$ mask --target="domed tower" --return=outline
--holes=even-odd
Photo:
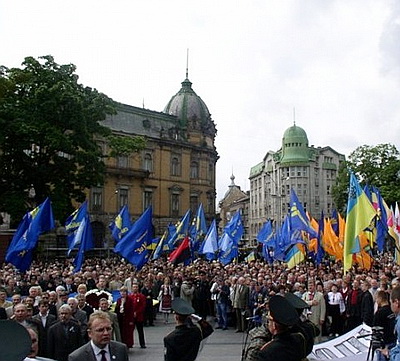
[[[195,92],[192,88],[192,84],[188,78],[188,72],[186,72],[186,79],[182,82],[182,86],[178,93],[172,97],[162,112],[178,117],[179,126],[187,130],[187,134],[190,142],[213,147],[216,133],[216,128],[208,108],[203,100]]]
[[[300,127],[298,127],[294,122],[294,125],[287,129],[284,133],[282,141],[282,153],[280,163],[283,164],[288,164],[309,162],[310,158],[310,150],[308,144],[308,138],[306,132]]]

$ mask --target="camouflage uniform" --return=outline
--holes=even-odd
[[[249,337],[250,341],[245,351],[244,357],[244,361],[252,361],[256,360],[256,356],[260,350],[262,346],[268,342],[272,339],[272,335],[266,327],[265,325],[252,329],[249,333]]]

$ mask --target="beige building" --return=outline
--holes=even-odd
[[[310,212],[314,217],[319,218],[322,210],[328,217],[335,207],[332,195],[332,188],[336,180],[340,163],[345,160],[345,156],[328,146],[324,147],[309,146],[307,133],[295,124],[286,130],[282,139],[282,147],[277,151],[268,151],[263,160],[251,168],[250,175],[249,238],[254,240],[265,221],[271,219],[280,224],[289,210],[290,190],[293,188],[306,211]]]
[[[102,247],[108,236],[107,226],[115,218],[122,206],[127,205],[133,219],[137,219],[148,206],[153,206],[153,222],[156,234],[160,235],[170,222],[176,223],[189,208],[195,212],[199,204],[203,203],[208,222],[215,217],[215,172],[218,155],[214,144],[216,128],[206,104],[192,89],[192,84],[186,77],[179,92],[170,99],[162,113],[124,104],[117,104],[117,114],[107,117],[103,124],[111,129],[113,133],[122,137],[144,136],[147,142],[145,150],[137,154],[109,159],[106,163],[106,179],[104,184],[92,188],[88,193],[90,213],[97,247]],[[104,154],[107,153],[107,144],[103,143]]]
[[[234,183],[235,178],[233,174],[230,179],[231,179],[231,183],[228,189],[223,198],[219,203],[220,212],[219,233],[222,235],[223,229],[237,211],[241,211],[241,217],[244,228],[244,232],[242,238],[243,242],[244,241],[248,240],[248,227],[249,205],[249,192],[243,192],[240,187]]]

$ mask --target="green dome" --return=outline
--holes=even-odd
[[[302,128],[295,125],[287,129],[284,133],[282,141],[282,155],[281,164],[286,163],[291,163],[295,164],[300,163],[304,163],[309,161],[309,155],[308,140],[306,132]]]

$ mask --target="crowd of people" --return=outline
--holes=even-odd
[[[319,342],[323,336],[336,337],[363,323],[372,326],[377,325],[393,329],[385,334],[385,345],[392,347],[396,341],[393,331],[395,321],[388,320],[391,289],[400,284],[400,268],[389,254],[384,254],[375,262],[369,271],[356,266],[349,273],[343,274],[341,263],[327,260],[316,267],[310,260],[291,269],[280,263],[268,264],[260,260],[244,263],[232,263],[224,266],[217,262],[210,262],[200,259],[188,266],[174,265],[160,259],[147,264],[138,272],[129,264],[117,257],[106,259],[87,259],[81,272],[75,273],[69,259],[51,262],[35,261],[27,272],[21,274],[11,265],[4,264],[0,270],[0,318],[14,320],[20,324],[35,328],[39,336],[39,355],[61,361],[68,361],[68,355],[88,341],[87,323],[95,308],[107,313],[113,325],[112,340],[123,342],[129,349],[135,345],[134,336],[136,331],[139,347],[146,348],[144,328],[154,326],[156,317],[169,324],[173,301],[179,297],[190,305],[201,318],[215,321],[215,328],[223,331],[231,328],[240,333],[264,325],[267,306],[271,297],[290,293],[302,299],[308,306],[308,318],[318,329],[314,342]],[[98,298],[94,306],[91,296],[95,294]],[[113,300],[110,294],[119,294]]]

